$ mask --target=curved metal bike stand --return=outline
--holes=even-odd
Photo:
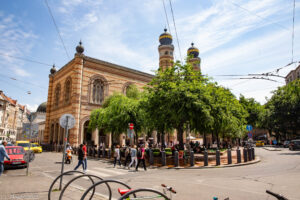
[[[82,178],[87,177],[91,180],[93,185],[94,185],[94,181],[91,177],[99,179],[100,181],[103,180],[103,179],[95,175],[84,174],[84,175],[77,176],[72,179],[65,185],[60,194],[59,199],[60,200],[61,200],[65,191],[70,184],[76,180]],[[106,183],[107,186],[109,191],[109,200],[111,200],[112,194],[110,186]],[[95,188],[93,188],[93,190],[92,194],[90,198],[90,200],[93,198],[95,192]]]
[[[150,192],[155,193],[159,195],[160,195],[166,199],[164,200],[172,200],[164,194],[156,190],[152,189],[144,188],[140,188],[142,189],[138,189],[132,190],[128,192],[119,198],[118,200],[124,200],[128,198],[129,198],[130,195],[134,195],[135,198],[136,196],[135,194],[139,192]]]
[[[68,171],[63,173],[56,177],[56,179],[54,179],[54,180],[50,186],[48,193],[48,200],[51,200],[51,192],[54,185],[58,179],[62,176],[73,173],[77,173],[84,174],[84,173],[79,171],[73,170],[72,171]]]
[[[124,186],[128,189],[131,189],[131,187],[124,183],[116,180],[103,180],[101,181],[100,181],[96,183],[87,189],[83,195],[82,194],[81,200],[84,200],[86,196],[90,191],[91,190],[95,188],[97,186],[104,183],[104,184],[111,183],[109,182],[113,183],[117,183]],[[133,193],[134,197],[136,197],[135,194],[134,195]]]

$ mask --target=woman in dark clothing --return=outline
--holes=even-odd
[[[80,147],[78,151],[78,163],[76,167],[75,166],[74,171],[75,169],[76,171],[81,164],[84,170],[84,164],[83,160],[84,156],[84,152],[82,148],[83,146],[83,144],[80,144]]]

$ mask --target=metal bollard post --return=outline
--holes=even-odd
[[[105,148],[103,146],[102,151],[102,158],[105,158]]]
[[[218,148],[217,147],[216,154],[216,164],[217,166],[220,165],[220,152]]]
[[[231,150],[229,147],[227,151],[227,156],[228,164],[232,164],[232,159]]]
[[[238,146],[237,151],[237,163],[241,163],[241,152]]]
[[[149,149],[149,162],[150,166],[154,165],[154,158],[152,149]]]
[[[255,160],[255,150],[252,146],[251,151],[252,149],[252,159]]]
[[[100,147],[98,147],[97,153],[97,157],[100,158]]]
[[[165,166],[166,164],[166,155],[165,151],[163,151],[161,152],[162,160],[162,166]]]
[[[252,154],[251,147],[249,147],[248,150],[248,160],[251,161],[252,159]]]
[[[190,151],[190,166],[194,166],[195,161],[194,160],[194,151]]]
[[[248,148],[244,147],[243,152],[244,162],[247,162],[247,149]]]
[[[208,166],[208,153],[205,147],[204,156],[204,166]]]
[[[108,149],[108,157],[110,160],[111,156],[111,149]]]
[[[174,154],[174,166],[177,167],[179,166],[179,155],[178,151],[175,151]]]

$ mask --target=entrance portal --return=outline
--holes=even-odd
[[[83,140],[85,141],[87,145],[94,145],[94,141],[92,141],[92,130],[89,129],[89,120],[87,120],[84,124],[84,136]]]

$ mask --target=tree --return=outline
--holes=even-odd
[[[263,108],[260,103],[255,101],[254,98],[246,98],[242,95],[240,95],[239,101],[247,112],[248,114],[248,116],[246,118],[246,123],[253,126],[254,127],[258,127],[259,125],[260,117],[263,111]]]

